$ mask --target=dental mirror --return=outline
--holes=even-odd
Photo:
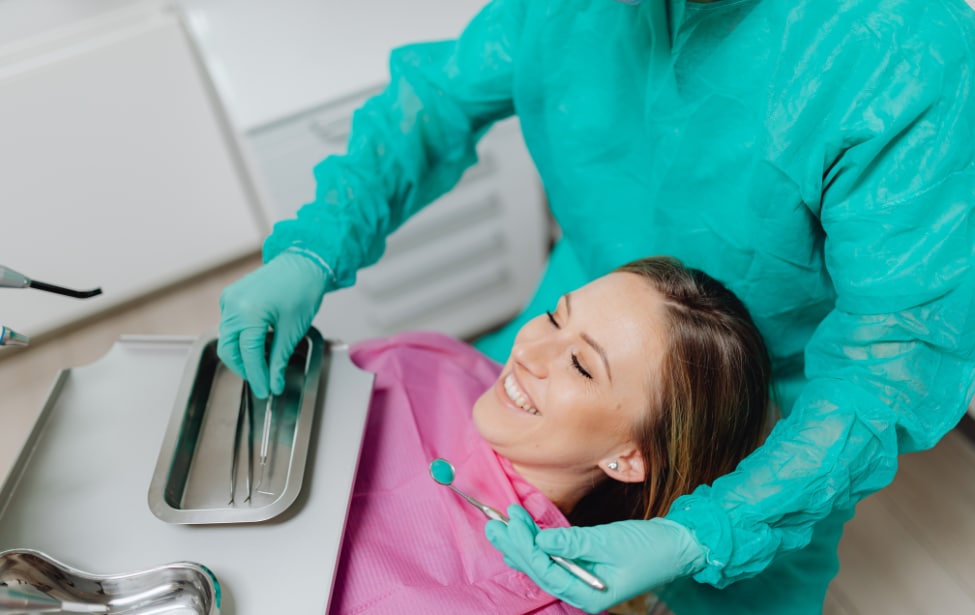
[[[507,515],[492,507],[484,504],[456,488],[452,484],[456,473],[454,468],[450,462],[442,458],[436,458],[430,463],[429,472],[434,481],[451,489],[470,504],[477,508],[488,518],[506,523],[510,520]],[[564,557],[548,554],[551,560],[596,590],[605,591],[607,586],[603,581],[575,562]]]

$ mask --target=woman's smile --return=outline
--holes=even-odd
[[[514,405],[517,409],[530,415],[539,416],[540,413],[531,400],[521,387],[518,382],[513,373],[509,372],[506,376],[498,381],[499,395],[502,396],[502,400]]]

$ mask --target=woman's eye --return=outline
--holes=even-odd
[[[571,356],[572,365],[580,374],[589,379],[592,379],[593,377],[581,364],[578,360],[575,354]]]
[[[546,314],[552,326],[556,328],[560,328],[559,325],[555,319],[553,313],[550,311],[546,310]]]

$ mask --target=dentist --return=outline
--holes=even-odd
[[[475,142],[495,122],[516,113],[562,234],[533,299],[519,318],[478,344],[490,357],[504,358],[520,325],[555,305],[558,296],[633,259],[654,254],[669,254],[720,279],[746,303],[771,352],[781,418],[765,443],[733,472],[677,500],[665,517],[585,528],[539,530],[520,513],[508,526],[492,523],[485,530],[510,565],[530,575],[547,592],[593,613],[655,588],[675,613],[820,613],[829,582],[838,570],[836,544],[858,501],[892,482],[900,454],[930,448],[961,418],[975,390],[975,13],[961,0],[717,0],[494,0],[477,15],[457,40],[407,46],[392,53],[390,86],[356,112],[346,155],[327,158],[315,168],[317,196],[292,219],[279,222],[264,244],[264,265],[227,288],[223,296],[219,355],[262,396],[282,391],[285,362],[312,321],[326,292],[354,284],[357,271],[382,256],[385,237],[425,205],[452,188],[475,157]],[[611,586],[608,592],[595,591],[551,564],[546,552],[582,561]],[[267,329],[275,331],[269,366],[263,356]]]

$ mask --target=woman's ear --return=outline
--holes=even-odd
[[[609,458],[600,463],[600,467],[609,478],[622,482],[631,483],[639,483],[644,481],[646,477],[646,467],[643,456],[637,446],[634,444],[619,452],[615,457]]]

